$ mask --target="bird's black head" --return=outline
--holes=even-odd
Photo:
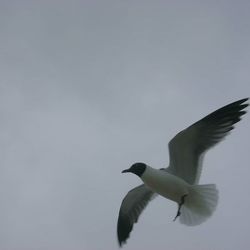
[[[125,173],[130,172],[135,174],[140,177],[141,177],[144,172],[146,169],[146,164],[142,163],[136,163],[134,164],[128,169],[122,171],[122,173]]]

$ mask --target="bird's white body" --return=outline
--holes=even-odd
[[[154,192],[162,196],[175,202],[179,205],[177,214],[174,220],[180,215],[180,223],[191,226],[199,225],[211,216],[216,207],[218,200],[218,192],[214,184],[196,185],[189,184],[181,178],[173,175],[164,170],[158,170],[146,165],[145,171],[143,173],[140,177],[146,186],[150,188]]]
[[[184,195],[188,195],[190,185],[182,179],[167,172],[163,170],[161,170],[155,169],[149,166],[148,165],[145,171],[141,177],[142,181],[153,191],[166,198],[176,202],[180,203],[181,199]]]

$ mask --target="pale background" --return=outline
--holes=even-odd
[[[116,234],[116,225],[119,208],[124,195],[141,181],[134,175],[122,175],[121,171],[137,161],[142,161],[157,168],[168,166],[167,143],[177,132],[218,108],[232,101],[250,96],[250,1],[197,1],[140,1],[136,0],[76,1],[54,1],[0,0],[0,206],[0,250],[89,250],[118,249]],[[172,221],[176,213],[176,204],[159,197],[150,204],[142,215],[124,249],[145,250],[155,249],[184,250],[235,250],[248,249],[250,244],[250,195],[250,142],[249,138],[250,118],[248,113],[230,136],[222,143],[208,153],[205,159],[201,183],[216,183],[220,192],[220,201],[214,216],[204,224],[196,227],[187,227]]]

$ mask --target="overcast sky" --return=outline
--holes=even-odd
[[[134,175],[122,175],[121,171],[137,161],[142,161],[156,168],[168,166],[168,154],[167,143],[176,133],[216,109],[232,101],[250,96],[250,1],[186,1],[108,0],[64,1],[0,0],[0,7],[0,222],[0,250],[90,250],[117,249],[116,226],[119,208],[124,195],[141,181]],[[202,225],[190,228],[172,221],[176,213],[176,204],[159,196],[147,208],[136,225],[124,249],[148,250],[152,249],[191,250],[224,250],[247,249],[250,244],[250,197],[250,168],[249,141],[250,117],[248,113],[230,136],[206,155],[200,183],[216,183],[220,193],[219,205],[213,217]]]

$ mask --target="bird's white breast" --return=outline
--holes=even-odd
[[[188,194],[188,190],[189,184],[180,178],[176,176],[172,175],[165,171],[161,170],[154,169],[148,166],[147,167],[145,171],[141,177],[142,181],[151,189],[155,192],[165,197],[178,203],[180,202],[182,196],[186,194]]]

